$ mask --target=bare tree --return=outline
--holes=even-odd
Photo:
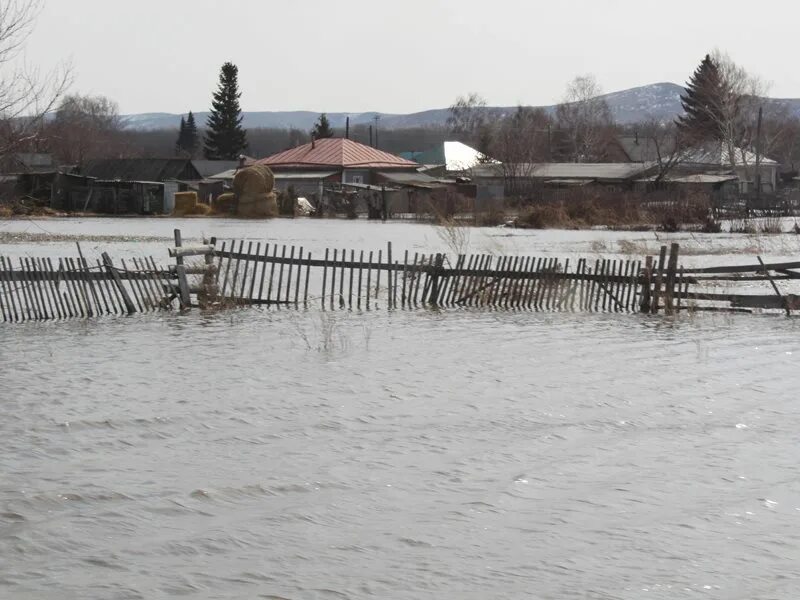
[[[613,118],[608,104],[602,97],[602,89],[592,74],[577,77],[569,83],[562,103],[556,107],[556,118],[562,134],[566,136],[568,158],[574,162],[589,162],[602,160],[607,146],[610,140],[613,126]]]
[[[451,132],[463,140],[473,145],[486,157],[489,153],[489,147],[491,143],[491,126],[489,122],[486,100],[478,94],[473,92],[465,96],[459,96],[449,110],[450,114],[447,120],[447,125]]]
[[[519,106],[516,111],[497,122],[492,129],[491,155],[501,162],[505,181],[506,193],[512,196],[520,196],[528,191],[527,186],[536,164],[549,160],[550,150],[549,146],[551,121],[545,110]]]
[[[687,160],[696,149],[696,147],[674,122],[664,123],[656,119],[650,119],[640,125],[638,129],[640,137],[645,145],[645,159],[654,162],[657,168],[653,181],[657,185],[666,179],[671,171]]]
[[[82,164],[87,160],[106,157],[118,157],[127,153],[127,140],[119,114],[117,103],[103,96],[70,95],[65,97],[59,105],[52,123],[48,124],[45,129],[50,149],[61,162],[68,164]]]
[[[42,0],[0,0],[0,158],[30,145],[40,136],[46,115],[55,107],[71,81],[71,68],[65,64],[47,73],[25,64],[21,55],[42,5]]]

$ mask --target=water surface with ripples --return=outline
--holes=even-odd
[[[794,319],[768,315],[660,316],[416,310],[322,313],[316,310],[249,309],[209,314],[198,312],[0,326],[0,598],[398,598],[796,598],[800,583],[800,406],[797,395],[800,329]],[[547,231],[529,243],[583,253],[597,236],[614,242],[610,233],[566,234],[567,242]],[[427,228],[400,224],[387,229],[413,246],[440,239]],[[338,225],[317,243],[346,243],[352,231]],[[365,248],[380,235],[360,228],[348,247]],[[15,243],[0,251],[35,255],[47,246]],[[292,222],[287,239],[311,240],[315,231]],[[132,242],[97,244],[111,253]],[[58,241],[48,250],[60,251],[70,244]],[[100,223],[96,231],[116,233]]]

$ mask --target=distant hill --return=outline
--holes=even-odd
[[[652,118],[663,121],[671,120],[681,112],[680,96],[684,87],[673,83],[656,83],[611,93],[605,95],[616,121],[621,124],[635,123]],[[415,127],[441,126],[445,124],[449,113],[448,108],[442,108],[407,114],[397,114],[373,112],[353,113],[326,113],[333,127],[343,128],[348,115],[352,126],[373,123],[375,117],[379,116],[379,128],[384,129],[401,129]],[[242,113],[245,128],[311,129],[320,113],[310,111],[262,111]],[[177,128],[181,115],[166,113],[145,113],[124,116],[128,128],[142,130]],[[800,116],[800,99],[773,99],[774,102],[785,104],[794,115]],[[207,120],[208,112],[195,112],[198,124],[202,126]],[[513,111],[516,107],[489,107],[492,112],[503,113]],[[544,110],[554,112],[555,106],[544,106]]]

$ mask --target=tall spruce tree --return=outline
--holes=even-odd
[[[238,67],[227,61],[221,68],[218,88],[213,96],[211,113],[207,122],[207,132],[205,137],[204,154],[207,159],[216,160],[236,160],[247,148],[246,132],[241,126],[242,118],[239,100],[241,95],[238,85]]]
[[[198,150],[200,142],[195,118],[192,111],[189,111],[185,125],[185,148],[191,157],[195,156]]]
[[[176,155],[181,156],[187,156],[190,158],[194,158],[198,150],[199,142],[197,127],[193,113],[190,111],[185,119],[182,117],[180,123],[178,136],[175,148]]]
[[[181,116],[178,135],[177,140],[175,146],[175,154],[179,155],[183,154],[185,150],[186,140],[186,123],[185,119]]]
[[[310,134],[316,139],[331,138],[335,135],[327,117],[326,113],[321,113]]]
[[[725,104],[728,94],[725,82],[719,66],[710,55],[706,55],[692,76],[686,87],[686,93],[680,97],[682,106],[685,114],[678,117],[677,124],[680,131],[687,139],[698,141],[719,140],[722,135],[722,125],[725,121]]]

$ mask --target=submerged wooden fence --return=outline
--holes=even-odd
[[[547,256],[498,256],[479,254],[449,257],[441,253],[404,253],[396,258],[390,242],[384,250],[366,252],[343,249],[328,249],[319,257],[301,247],[239,240],[205,240],[201,246],[183,247],[180,230],[175,230],[175,246],[168,251],[175,264],[163,269],[151,257],[114,263],[107,253],[90,265],[78,247],[79,258],[20,258],[16,261],[0,256],[0,315],[4,322],[73,318],[197,307],[220,309],[234,306],[257,305],[350,310],[407,309],[418,307],[506,309],[510,310],[674,313],[683,310],[729,310],[778,309],[790,313],[800,307],[800,297],[781,291],[785,281],[800,279],[800,262],[746,265],[685,269],[680,265],[678,244],[662,247],[659,256],[635,260],[594,258],[564,259]],[[772,291],[768,294],[741,294],[741,286],[761,283]]]

